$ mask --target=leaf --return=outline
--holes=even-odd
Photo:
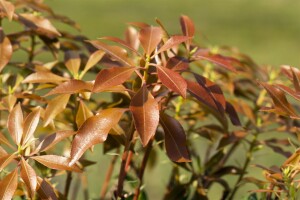
[[[273,86],[266,83],[260,82],[258,83],[263,86],[271,97],[274,103],[276,110],[283,114],[286,114],[290,116],[291,117],[296,117],[297,119],[297,115],[295,112],[293,108],[287,100],[283,92],[277,88]]]
[[[291,96],[297,100],[300,101],[300,93],[299,91],[295,91],[291,89],[291,88],[281,84],[275,84],[274,86],[276,87],[285,93],[289,94]]]
[[[129,49],[135,53],[139,55],[139,52],[135,49],[128,43],[127,42],[116,37],[102,37],[98,39],[102,39],[112,41],[117,43],[128,49]]]
[[[46,136],[39,144],[37,148],[35,149],[33,154],[36,153],[46,151],[53,147],[54,146],[59,142],[66,138],[67,138],[75,134],[76,132],[74,131],[69,130],[65,131],[59,131],[50,135]]]
[[[29,28],[36,32],[37,34],[46,36],[47,37],[53,39],[51,38],[55,38],[61,36],[61,35],[51,23],[49,20],[41,16],[34,15],[34,14],[23,13],[18,15],[19,17],[19,21]]]
[[[146,27],[141,29],[139,33],[139,38],[141,45],[143,48],[146,55],[150,56],[162,39],[163,33],[160,27],[156,27],[150,26],[151,27]]]
[[[87,91],[91,91],[93,86],[94,85],[90,82],[86,82],[81,80],[72,79],[60,84],[44,96],[48,96],[56,94],[73,94]]]
[[[71,159],[66,157],[54,155],[43,155],[41,156],[36,156],[30,157],[45,166],[52,169],[59,170],[65,170],[77,172],[82,172],[82,170],[76,165],[69,165]]]
[[[23,126],[23,138],[22,143],[23,145],[27,143],[30,139],[32,139],[34,132],[36,129],[39,122],[40,114],[40,107],[37,107],[37,109],[31,112],[25,119]]]
[[[299,69],[292,67],[290,67],[292,74],[294,87],[298,93],[299,91],[300,93],[300,73]]]
[[[186,82],[184,78],[178,73],[172,70],[165,67],[157,66],[157,68],[158,78],[161,80],[162,84],[171,90],[178,93],[179,94],[184,98],[186,98],[187,83]]]
[[[10,60],[12,56],[13,50],[10,40],[6,37],[3,31],[3,29],[4,28],[0,27],[0,73],[2,70],[7,64]],[[1,0],[0,2],[2,2]]]
[[[20,103],[18,103],[13,109],[10,113],[8,118],[7,125],[9,132],[12,138],[15,143],[15,144],[19,145],[20,144],[23,133],[23,115]]]
[[[226,110],[225,110],[227,114],[228,114],[231,121],[233,125],[240,126],[241,126],[241,122],[240,121],[237,113],[233,105],[228,102],[226,102]]]
[[[175,162],[190,162],[190,156],[188,151],[186,137],[185,132],[183,128],[177,120],[173,118],[166,114],[161,113],[160,116],[160,123],[162,126],[164,130],[165,134],[165,143],[167,154],[170,159]]]
[[[178,57],[176,56],[171,58],[167,61],[166,68],[172,69],[174,71],[183,71],[188,69],[189,67],[189,62],[186,58],[180,57]]]
[[[1,146],[0,147],[0,159],[3,157],[8,155],[8,154],[5,149]]]
[[[65,109],[69,99],[70,95],[68,94],[63,94],[65,95],[60,95],[54,98],[49,101],[44,114],[44,127],[48,125],[55,117]]]
[[[17,188],[18,182],[18,168],[17,168],[9,174],[1,181],[0,186],[0,199],[5,200],[10,200],[12,199],[15,192]]]
[[[15,7],[11,2],[3,0],[1,0],[0,3],[0,13],[4,12],[7,16],[10,21],[13,19],[13,18]]]
[[[20,175],[24,182],[27,188],[28,192],[29,193],[31,198],[33,198],[36,190],[37,184],[37,177],[35,172],[33,168],[25,161],[23,157],[21,157],[21,171]]]
[[[132,61],[125,55],[123,50],[120,48],[115,48],[112,46],[110,46],[99,41],[95,40],[91,41],[87,41],[90,43],[95,47],[104,51],[108,54],[122,63],[128,66],[132,66],[134,65]]]
[[[136,129],[141,139],[143,146],[146,146],[150,140],[155,134],[158,125],[159,119],[159,109],[158,104],[147,88],[145,84],[135,95],[132,99],[130,104],[130,108],[129,108],[133,116],[133,117],[135,124]]]
[[[171,36],[165,43],[157,52],[156,54],[158,54],[165,51],[170,49],[184,42],[185,42],[190,39],[188,36],[183,36],[179,35],[177,36]]]
[[[93,114],[91,110],[87,107],[85,103],[81,100],[79,106],[76,116],[76,121],[77,127],[79,127],[89,118],[93,116]]]
[[[2,132],[0,132],[0,142],[1,144],[5,144],[9,147],[13,149],[14,149],[14,146],[12,146],[5,136],[4,136]]]
[[[72,142],[71,155],[71,160],[70,165],[73,165],[83,154],[87,149],[96,144],[101,143],[105,141],[110,130],[113,127],[118,123],[122,115],[126,110],[122,108],[110,108],[101,111],[96,115],[89,118],[84,122],[77,132]]]
[[[53,187],[49,184],[46,180],[39,177],[37,177],[38,182],[37,183],[37,193],[38,193],[40,198],[44,200],[58,200],[58,199]]]
[[[79,68],[80,68],[81,60],[77,51],[67,51],[65,52],[64,61],[67,68],[71,73],[75,78],[78,74]]]
[[[96,51],[90,55],[90,56],[86,64],[84,69],[81,73],[81,77],[79,78],[82,78],[85,73],[95,65],[101,60],[105,53],[105,52],[101,50],[98,50]]]
[[[193,22],[188,16],[182,15],[180,18],[180,23],[182,31],[184,35],[190,37],[188,38],[193,38],[195,33],[195,27]],[[188,40],[190,41],[187,41],[187,44],[188,50],[192,39]]]
[[[16,155],[14,154],[10,154],[6,155],[0,158],[0,172],[8,165],[16,158]]]
[[[25,83],[54,83],[58,84],[64,81],[69,80],[68,78],[62,77],[55,74],[51,72],[45,71],[41,71],[31,74],[25,78],[22,82]]]
[[[136,50],[140,47],[139,46],[140,43],[138,39],[138,31],[134,28],[130,26],[128,27],[127,28],[125,32],[125,39],[126,43],[127,43],[133,48]]]
[[[105,69],[101,70],[97,75],[95,81],[94,86],[92,91],[95,92],[100,92],[112,87],[115,86],[119,85],[123,83],[130,78],[131,74],[133,73],[136,68],[134,67],[111,67],[113,68]]]

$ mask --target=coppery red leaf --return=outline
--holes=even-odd
[[[51,72],[45,71],[38,71],[40,72],[33,73],[26,77],[23,81],[23,83],[57,83],[57,84],[62,82],[68,80],[68,78],[62,77],[55,74]]]
[[[20,175],[24,182],[27,188],[28,192],[29,193],[31,198],[33,198],[36,190],[37,184],[37,177],[35,172],[33,168],[25,161],[23,157],[21,159],[21,171]]]
[[[166,66],[166,67],[173,70],[174,71],[183,71],[188,69],[189,67],[189,63],[187,59],[182,57],[178,57],[176,57],[178,56],[172,57],[167,61]]]
[[[91,91],[93,87],[93,83],[89,82],[86,82],[81,80],[71,79],[59,85],[53,89],[48,93],[45,95],[48,96],[56,94],[73,94],[82,92]]]
[[[50,183],[44,179],[40,178],[42,177],[37,177],[37,192],[40,198],[44,200],[58,200],[57,196],[54,190],[54,189]]]
[[[165,51],[170,49],[174,47],[175,46],[177,46],[182,43],[185,42],[190,39],[188,36],[184,36],[176,35],[175,36],[171,36],[157,52],[157,54],[158,54]]]
[[[23,145],[27,143],[29,140],[33,138],[33,134],[35,130],[36,129],[39,122],[40,114],[40,107],[36,107],[38,108],[36,109],[29,114],[28,115],[25,119],[24,121],[23,128],[23,136],[22,143]]]
[[[128,49],[129,49],[137,54],[139,54],[137,50],[128,43],[127,42],[116,37],[102,37],[98,39],[102,39],[112,41],[117,43]]]
[[[101,50],[98,50],[96,51],[92,54],[90,56],[87,62],[83,71],[81,72],[80,77],[81,79],[85,73],[95,65],[101,60],[105,53],[105,52]]]
[[[150,26],[151,27],[146,27],[140,30],[139,37],[140,42],[143,48],[146,55],[150,56],[162,39],[163,33],[160,27],[156,27]]]
[[[7,126],[10,134],[15,143],[15,144],[19,145],[21,141],[23,133],[23,115],[20,103],[16,105],[10,113],[9,118],[8,116]]]
[[[87,107],[85,103],[81,100],[79,106],[76,116],[76,121],[77,127],[79,127],[89,118],[93,116],[93,114],[91,110]]]
[[[5,13],[5,14],[10,21],[13,19],[13,18],[15,7],[11,2],[5,0],[1,0],[0,3],[0,11]]]
[[[159,119],[159,109],[158,104],[147,88],[145,84],[135,95],[132,99],[130,105],[130,110],[132,113],[135,124],[136,129],[141,139],[143,146],[146,146],[151,138],[154,136],[158,125]]]
[[[192,38],[188,41],[187,42],[187,46],[189,50],[190,46],[189,48],[191,41],[194,36],[195,32],[195,27],[193,22],[188,16],[184,15],[183,14],[180,18],[180,22],[182,31],[184,35],[190,37],[188,38]]]
[[[64,61],[66,66],[73,76],[77,76],[78,75],[79,67],[80,69],[81,60],[79,55],[78,52],[74,51],[69,51],[65,52],[65,54]]]
[[[15,192],[17,188],[18,182],[18,170],[17,168],[14,170],[3,179],[0,184],[0,199],[5,200],[10,200],[12,199]]]
[[[17,157],[15,154],[7,154],[0,158],[0,172],[8,165]]]
[[[240,126],[241,126],[241,122],[240,121],[237,113],[233,105],[228,102],[226,102],[226,108],[225,110],[227,114],[228,114],[231,121],[233,125]]]
[[[0,73],[2,70],[7,64],[10,60],[13,52],[12,46],[10,41],[5,35],[1,26],[0,29]]]

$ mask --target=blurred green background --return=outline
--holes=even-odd
[[[196,39],[198,43],[209,46],[220,45],[226,45],[239,48],[241,52],[245,53],[250,56],[259,64],[269,64],[277,67],[282,64],[300,66],[300,1],[296,0],[179,0],[153,0],[149,1],[137,0],[50,0],[46,1],[57,13],[66,15],[73,19],[80,24],[82,30],[81,33],[92,39],[105,36],[113,36],[122,37],[126,26],[126,22],[140,21],[149,23],[155,25],[155,17],[159,18],[170,32],[175,34],[180,33],[179,18],[182,14],[190,16],[194,21],[196,25],[197,35]],[[164,187],[167,183],[170,170],[171,163],[164,154],[159,154],[159,163],[153,170],[148,170],[145,176],[146,184],[146,188],[149,193],[150,199],[160,199],[164,192]],[[88,168],[89,172],[87,179],[90,186],[89,190],[90,198],[95,199],[99,196],[102,181],[108,166],[110,158],[102,158],[99,154],[102,150],[102,145],[97,145],[95,149],[95,153],[88,156],[93,160],[101,160],[98,164]],[[268,166],[271,164],[269,159],[273,160],[274,164],[283,163],[283,158],[269,150],[256,154],[256,163]],[[215,189],[210,192],[211,199],[219,199],[221,192],[221,187],[215,185]],[[240,191],[236,199],[243,199],[248,193],[247,191],[255,188],[250,186]],[[203,148],[204,143],[203,139],[199,139],[199,146]],[[230,162],[235,162],[242,163],[245,157]],[[261,170],[250,168],[261,176]],[[81,192],[77,199],[84,199]],[[117,165],[115,173],[119,170]],[[245,155],[242,148],[241,154]],[[110,184],[115,185],[116,181]],[[264,159],[267,155],[268,159]]]

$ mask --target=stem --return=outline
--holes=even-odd
[[[118,197],[122,197],[123,188],[124,182],[126,175],[126,164],[128,155],[130,150],[131,142],[135,130],[133,121],[132,120],[131,125],[128,133],[128,137],[125,146],[124,151],[122,156],[122,160],[120,168],[118,183],[116,192],[116,196]]]
[[[72,173],[71,172],[67,172],[66,184],[65,185],[64,195],[67,199],[68,197],[68,196],[71,184],[72,178]]]
[[[111,179],[111,178],[114,168],[116,162],[118,157],[116,154],[112,159],[108,169],[106,173],[106,175],[104,183],[101,189],[100,196],[100,200],[104,200],[105,198],[105,196],[108,190],[109,183]],[[118,155],[120,149],[118,148],[116,152]]]
[[[148,160],[152,149],[153,137],[149,142],[146,148],[146,149],[143,159],[141,167],[139,172],[139,176],[138,176],[140,181],[139,184],[139,185],[136,189],[134,197],[134,200],[138,200],[139,198],[141,186],[143,185],[143,178],[147,163]]]
[[[35,37],[33,34],[31,37],[31,44],[29,52],[28,62],[31,63],[33,61],[34,57],[35,43]]]

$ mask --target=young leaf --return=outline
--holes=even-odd
[[[14,154],[8,154],[0,158],[0,172],[8,165],[16,158],[16,155]]]
[[[56,94],[73,94],[85,91],[91,91],[93,86],[94,85],[90,82],[80,81],[82,80],[71,79],[59,85],[53,89],[48,93],[44,96],[48,96]]]
[[[193,22],[188,16],[182,15],[180,18],[180,22],[182,31],[185,36],[190,37],[188,38],[193,38],[195,33],[195,27]],[[187,46],[189,50],[190,46],[189,48],[192,39],[188,40],[190,41],[187,41]]]
[[[0,186],[0,199],[5,200],[10,200],[12,199],[15,192],[17,188],[18,182],[18,168],[17,168],[9,174],[1,181]]]
[[[289,87],[286,86],[281,84],[277,84],[273,85],[275,86],[279,89],[288,94],[297,100],[300,101],[300,93],[299,91],[295,91]]]
[[[180,57],[178,57],[176,56],[171,58],[167,61],[166,68],[172,69],[174,71],[183,71],[188,69],[189,67],[189,62],[186,58]]]
[[[146,55],[150,56],[162,39],[163,33],[160,27],[156,27],[150,26],[151,27],[146,27],[140,30],[139,37],[140,42],[143,48]]]
[[[68,78],[62,77],[55,74],[51,72],[45,71],[38,71],[40,72],[33,73],[26,77],[22,82],[25,83],[54,83],[58,84],[64,81],[70,80]]]
[[[165,67],[157,66],[157,71],[158,77],[161,81],[163,85],[164,85],[171,90],[178,93],[179,94],[184,98],[186,98],[187,83],[186,82],[184,78],[178,73],[172,70]]]
[[[147,88],[145,84],[136,94],[132,99],[130,105],[130,110],[132,113],[135,124],[136,129],[141,139],[143,146],[146,146],[151,138],[154,136],[158,125],[159,119],[159,109],[158,104]]]
[[[39,122],[40,114],[40,107],[37,107],[39,108],[35,110],[30,113],[25,119],[23,126],[23,138],[22,143],[23,145],[27,143],[32,137],[35,130],[36,129]]]
[[[1,144],[4,144],[13,149],[14,149],[16,148],[12,145],[10,143],[7,139],[3,134],[4,133],[0,132],[0,143],[2,147],[3,145]]]
[[[29,193],[31,198],[33,198],[36,190],[37,184],[37,177],[35,172],[33,168],[25,161],[23,157],[21,157],[21,171],[20,175],[24,182],[27,188],[28,192]]]
[[[65,170],[77,172],[82,172],[82,170],[76,165],[69,165],[71,159],[66,157],[54,155],[43,155],[41,156],[36,156],[30,157],[33,159],[49,168],[57,170]]]
[[[92,112],[86,105],[83,101],[80,101],[79,107],[76,115],[76,121],[77,127],[79,127],[89,118],[93,116],[93,113]]]
[[[298,93],[299,91],[300,93],[300,70],[296,68],[292,67],[289,69],[291,69],[293,80],[294,87]]]
[[[123,50],[120,48],[115,48],[112,46],[110,46],[99,41],[95,40],[91,41],[87,41],[90,43],[95,47],[98,49],[101,49],[122,63],[128,66],[132,66],[134,65],[132,61],[125,55]]]
[[[0,158],[1,158],[8,155],[8,154],[5,149],[1,146],[0,147]]]
[[[185,132],[183,128],[177,120],[171,117],[166,114],[161,113],[160,116],[160,123],[162,126],[164,130],[165,136],[165,145],[168,157],[173,161],[176,162],[189,162],[191,161],[186,142],[186,137]]]
[[[48,125],[56,116],[57,115],[62,112],[65,108],[68,102],[70,95],[68,94],[63,94],[65,95],[60,95],[54,98],[49,101],[44,114],[44,127]]]
[[[15,7],[11,2],[5,0],[1,0],[0,3],[0,8],[1,12],[4,12],[10,21],[13,19],[13,18]]]
[[[66,66],[73,76],[74,76],[78,75],[79,67],[80,69],[81,60],[79,56],[78,52],[74,51],[69,51],[65,52],[65,54],[64,61]]]
[[[113,127],[118,123],[122,115],[126,110],[121,108],[111,108],[100,111],[100,113],[94,116],[87,119],[82,125],[77,132],[75,137],[72,143],[71,154],[71,160],[70,165],[73,165],[83,154],[87,149],[94,145],[105,141],[110,130]]]
[[[92,54],[90,56],[86,64],[84,69],[81,73],[80,78],[82,78],[85,73],[95,65],[101,60],[105,53],[105,52],[101,50],[98,50],[96,51]]]
[[[170,49],[184,42],[185,42],[190,39],[188,36],[183,36],[177,35],[179,36],[171,36],[159,50],[158,50],[156,54],[158,54],[165,51]]]
[[[44,200],[58,200],[58,199],[53,187],[49,184],[46,180],[39,177],[37,177],[37,192],[40,198]]]
[[[130,26],[128,27],[127,28],[125,32],[125,39],[126,43],[127,43],[133,48],[136,50],[138,49],[140,42],[139,44],[138,35],[138,31],[134,28]]]
[[[104,91],[104,90],[121,84],[130,78],[131,74],[133,73],[136,68],[134,67],[112,67],[114,68],[105,69],[101,70],[98,74],[95,80],[94,86],[93,88],[93,92],[99,92]]]
[[[20,144],[23,133],[23,115],[20,103],[18,103],[10,113],[8,118],[7,125],[9,132],[13,140],[14,140],[15,144],[19,145]]]
[[[139,55],[139,52],[135,49],[128,43],[127,42],[120,39],[116,37],[103,37],[99,39],[102,39],[109,40],[117,43],[128,49],[129,49]]]
[[[12,46],[10,41],[5,35],[1,26],[0,29],[0,73],[2,70],[7,64],[10,60],[13,52]]]

